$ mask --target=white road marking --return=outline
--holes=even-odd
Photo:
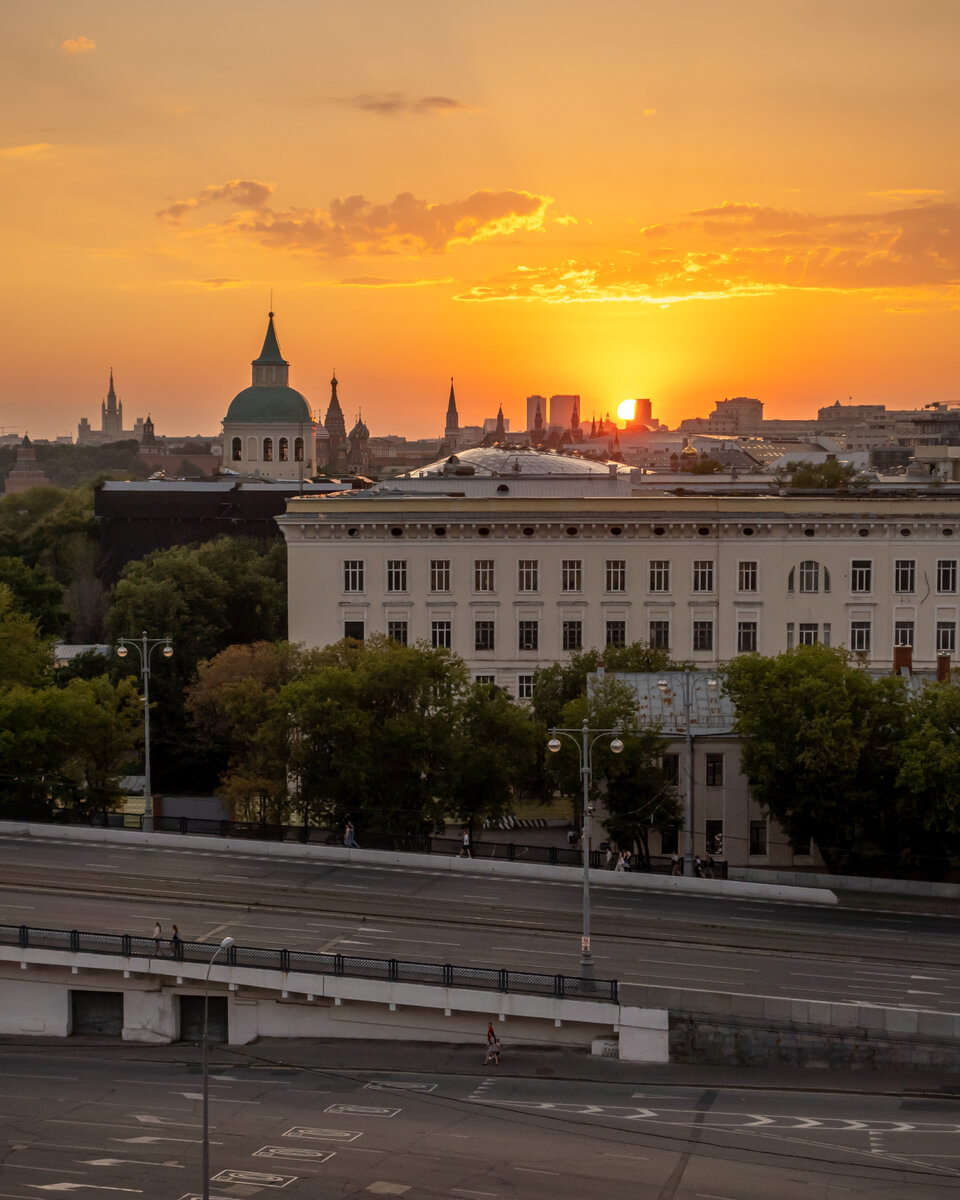
[[[560,1172],[548,1170],[515,1166],[513,1169],[519,1172],[540,1174],[554,1176],[559,1176]]]
[[[247,1101],[237,1100],[222,1096],[217,1096],[218,1103],[223,1104],[259,1105],[260,1101]],[[189,1100],[197,1100],[199,1101],[203,1099],[202,1093],[176,1092],[172,1094],[178,1094]]]

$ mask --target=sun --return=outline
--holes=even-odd
[[[618,418],[627,422],[631,422],[634,418],[636,413],[636,399],[626,399],[620,403],[617,409],[617,414]]]

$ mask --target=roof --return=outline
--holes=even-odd
[[[308,402],[299,391],[284,385],[253,385],[238,393],[230,405],[223,422],[289,423],[312,423],[313,418]]]
[[[259,358],[253,361],[253,365],[288,365],[281,355],[273,322],[274,312],[270,312],[265,338]]]
[[[610,476],[611,462],[599,461],[574,454],[563,454],[530,446],[515,447],[493,446],[482,446],[471,448],[416,469],[410,477],[420,479],[435,476],[450,476],[477,475],[511,477],[525,476],[587,475]],[[619,473],[630,475],[630,468],[618,463],[613,463]]]

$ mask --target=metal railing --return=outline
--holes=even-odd
[[[219,962],[230,966],[407,983],[618,1003],[618,981],[528,971],[430,963],[233,944],[224,951]],[[208,965],[215,946],[205,943],[147,936],[32,927],[21,925],[0,925],[0,945],[78,953],[82,952],[124,959],[135,957]]]
[[[328,829],[309,826],[236,821],[225,819],[154,816],[154,831],[218,837],[334,845],[342,845],[341,836]],[[582,867],[582,851],[575,846],[546,846],[480,839],[471,843],[471,855],[478,859]],[[460,839],[426,834],[410,835],[375,835],[364,831],[360,848],[452,857],[459,853],[462,844]],[[117,812],[92,812],[64,809],[56,812],[46,823],[114,828],[141,829],[142,816]],[[648,874],[670,874],[673,865],[671,856],[651,856]],[[727,879],[727,861],[716,859],[709,863],[704,859],[706,873],[712,878]],[[593,849],[590,855],[590,869],[603,869],[608,866],[605,850]]]

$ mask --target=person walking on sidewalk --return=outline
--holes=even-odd
[[[154,929],[155,953],[158,957],[161,950],[162,931],[162,927],[159,921],[156,921]]]
[[[170,944],[171,956],[175,959],[180,959],[182,956],[182,941],[180,937],[177,925],[172,925]]]
[[[465,830],[462,835],[462,840],[461,849],[459,857],[472,858],[469,831]]]

